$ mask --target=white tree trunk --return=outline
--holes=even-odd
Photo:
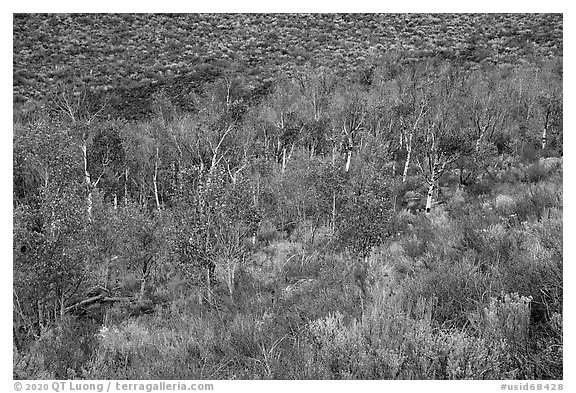
[[[60,296],[59,303],[59,314],[60,320],[64,317],[65,313],[65,299],[64,294],[63,292]]]
[[[316,94],[313,94],[312,98],[312,102],[314,115],[314,120],[317,121],[320,119],[320,110],[317,99]]]
[[[92,209],[93,203],[92,194],[92,190],[90,189],[88,193],[87,200],[87,213],[88,221],[92,221]]]
[[[231,299],[233,303],[234,286],[235,268],[235,265],[234,260],[230,259],[228,261],[228,287],[230,299]]]
[[[128,185],[129,169],[127,166],[125,169],[125,175],[124,194],[124,205],[126,206],[128,203]]]
[[[480,149],[480,145],[482,138],[483,135],[482,135],[476,140],[475,147],[475,152],[478,153]]]
[[[288,162],[291,158],[293,154],[295,144],[293,143],[292,145],[289,153],[286,160]]]
[[[406,182],[408,171],[410,165],[412,149],[411,145],[408,145],[407,148],[407,152],[406,159],[403,172],[402,181],[405,182]]]
[[[81,146],[83,156],[84,166],[85,182],[88,189],[87,202],[87,213],[88,221],[91,221],[92,217],[92,208],[93,204],[92,197],[92,184],[90,174],[88,170],[87,147],[86,142]]]
[[[156,147],[156,156],[154,173],[153,182],[154,191],[155,199],[158,211],[162,209],[161,208],[159,197],[157,182],[157,178],[159,159],[159,149],[160,148]]]
[[[541,147],[543,150],[546,149],[547,143],[547,129],[545,126],[543,129],[542,136]]]
[[[48,188],[49,180],[49,172],[48,167],[45,167],[44,176],[44,187],[47,191]]]
[[[231,94],[230,95],[231,89],[231,81],[226,77],[225,76],[226,85],[227,85],[226,104],[226,112],[228,112],[231,104],[231,98],[230,100]]]
[[[257,175],[256,182],[256,184],[253,197],[253,204],[256,208],[259,204],[260,186],[260,177],[261,176]]]
[[[337,149],[335,144],[333,144],[332,149],[332,167],[336,166],[335,165],[336,159],[336,153]]]
[[[346,163],[345,167],[345,171],[348,172],[350,168],[352,152],[352,150],[348,150],[347,153]]]
[[[431,182],[428,189],[426,207],[426,214],[429,214],[431,211],[433,196],[435,186],[434,182]]]

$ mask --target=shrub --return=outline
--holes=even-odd
[[[545,178],[547,172],[545,168],[539,162],[535,162],[527,167],[523,171],[523,180],[530,183],[537,183]]]
[[[87,364],[98,344],[94,336],[95,324],[89,321],[82,321],[67,316],[56,326],[46,331],[38,341],[34,342],[28,352],[17,357],[14,370],[15,378],[22,379],[73,379],[84,376]]]
[[[223,355],[223,351],[219,353],[218,339],[220,332],[218,324],[207,318],[201,319],[188,314],[184,319],[180,316],[160,319],[142,318],[126,321],[117,326],[103,327],[97,336],[99,342],[99,346],[91,362],[87,372],[87,379],[165,379],[180,378],[194,379],[202,377],[202,365],[208,362],[213,362]]]
[[[265,220],[259,224],[257,235],[257,241],[265,243],[263,244],[268,245],[272,242],[280,238],[280,234],[277,230],[273,223],[267,220]]]
[[[436,325],[432,317],[435,300],[420,297],[413,302],[406,300],[407,293],[395,294],[385,290],[378,290],[375,294],[375,303],[368,309],[360,321],[353,319],[347,322],[342,314],[336,313],[310,323],[308,329],[312,344],[305,358],[310,377],[319,378],[408,379],[452,379],[465,378],[484,379],[509,378],[517,375],[510,360],[509,347],[504,340],[489,341],[485,338],[472,335],[462,330],[441,328]],[[495,325],[499,335],[502,315],[497,313],[493,320],[497,321]]]
[[[539,163],[543,170],[547,172],[548,173],[550,173],[558,169],[562,170],[563,162],[562,158],[558,157],[548,157],[546,158],[540,158]]]
[[[520,239],[511,251],[512,257],[501,269],[505,275],[506,291],[522,293],[526,296],[532,295],[532,319],[536,322],[548,321],[552,314],[561,312],[563,301],[562,294],[563,290],[562,225],[561,221],[557,219],[546,221],[541,223],[533,222],[518,231],[515,236]]]
[[[503,195],[501,194],[496,196],[495,203],[495,207],[497,211],[503,215],[508,216],[513,212],[515,206],[515,202],[513,198],[507,195]]]
[[[481,271],[477,269],[472,258],[468,257],[459,261],[449,262],[438,261],[438,265],[431,271],[423,271],[404,285],[416,296],[427,298],[434,296],[437,300],[433,314],[434,319],[439,323],[451,326],[463,327],[466,323],[468,313],[475,308],[477,303],[481,300],[482,293],[487,289],[485,280]],[[471,282],[477,283],[474,286],[470,285]]]
[[[344,317],[340,312],[330,314],[325,318],[314,321],[310,323],[308,328],[310,332],[315,353],[314,359],[315,363],[320,364],[325,367],[320,368],[324,378],[347,379],[353,378],[361,372],[362,362],[362,358],[366,356],[366,343],[363,336],[360,324],[356,320],[352,320],[348,326],[345,324]]]
[[[556,185],[546,182],[530,185],[527,190],[521,193],[517,199],[516,205],[514,212],[521,223],[531,218],[541,220],[545,210],[548,209],[562,206],[562,189]]]
[[[488,306],[483,309],[482,318],[482,325],[481,329],[483,337],[490,341],[505,341],[508,345],[522,350],[526,348],[529,337],[530,309],[531,297],[520,296],[516,293],[511,294],[504,294],[499,298],[491,298]]]
[[[463,187],[458,187],[454,193],[453,194],[449,201],[449,205],[451,209],[462,209],[466,204],[467,198],[468,196],[466,192]]]

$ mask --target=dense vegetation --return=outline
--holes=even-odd
[[[150,112],[151,95],[164,87],[176,105],[189,109],[189,103],[184,94],[227,72],[243,74],[245,85],[257,94],[279,75],[289,75],[301,66],[326,66],[334,71],[368,73],[386,52],[400,52],[414,59],[431,57],[491,64],[510,63],[562,55],[562,14],[238,14],[154,14],[86,14],[18,15],[14,15],[14,102],[41,106],[48,94],[57,92],[61,84],[84,85],[95,91],[115,93],[109,109],[112,116],[136,119]]]
[[[416,20],[414,28],[427,32],[429,18],[441,18],[449,27],[461,25],[446,16],[265,16],[43,16],[15,17],[15,93],[42,101],[41,106],[16,107],[14,122],[14,286],[13,291],[14,377],[25,379],[262,379],[562,379],[563,354],[562,197],[562,57],[551,57],[544,44],[515,64],[396,52],[372,58],[367,72],[338,67],[327,59],[339,53],[329,45],[362,41],[362,23],[374,37],[391,26],[372,20]],[[189,29],[201,30],[217,19],[220,25],[205,43],[189,49],[188,55],[210,58],[203,50],[237,42],[244,46],[254,41],[220,32],[231,28],[257,40],[266,39],[267,29],[305,48],[316,39],[298,36],[340,28],[350,17],[356,29],[330,35],[315,60],[302,68],[281,58],[277,69],[257,87],[237,60],[188,89],[175,89],[176,77],[147,89],[149,111],[127,106],[139,116],[125,116],[109,109],[119,102],[118,87],[144,81],[142,74],[117,72],[135,42],[142,43],[137,52],[146,53],[147,39],[113,39],[143,31],[135,27],[103,36],[106,27],[123,17],[133,26],[158,24],[163,42],[186,35],[173,25],[190,19]],[[90,35],[73,37],[100,54],[101,76],[79,83],[71,71],[51,91],[39,82],[50,61],[66,65],[74,56],[34,63],[20,43],[43,42],[51,49],[56,32],[90,25]],[[542,20],[557,20],[557,16],[490,16],[519,30],[523,20],[530,37],[539,36]],[[25,88],[17,82],[21,68],[38,78]],[[484,34],[493,34],[482,16],[461,15],[466,20],[476,20]],[[161,45],[150,58],[181,59]],[[269,18],[277,24],[254,33],[257,19]],[[99,89],[102,75],[110,75],[111,89]],[[44,42],[30,33],[32,27],[52,39]],[[146,57],[138,57],[130,67],[146,68]],[[364,62],[354,52],[346,53],[348,61]],[[82,61],[77,75],[91,75]],[[184,56],[182,42],[175,40],[175,51]],[[438,40],[430,40],[431,51],[438,52]],[[302,23],[315,25],[305,33]]]

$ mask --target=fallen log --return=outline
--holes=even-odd
[[[134,297],[111,297],[101,294],[78,302],[65,308],[65,313],[68,313],[72,311],[77,310],[81,308],[85,308],[97,303],[105,303],[126,302],[130,302],[138,300]]]

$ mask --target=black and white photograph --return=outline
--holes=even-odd
[[[156,390],[218,390],[218,381],[245,380],[496,381],[491,391],[520,390],[531,381],[543,381],[540,390],[565,390],[563,335],[563,13],[237,13],[131,13],[12,13],[12,21],[12,349],[12,384],[28,391],[26,381],[69,381],[62,390],[103,391],[88,381],[114,381],[163,381]]]

